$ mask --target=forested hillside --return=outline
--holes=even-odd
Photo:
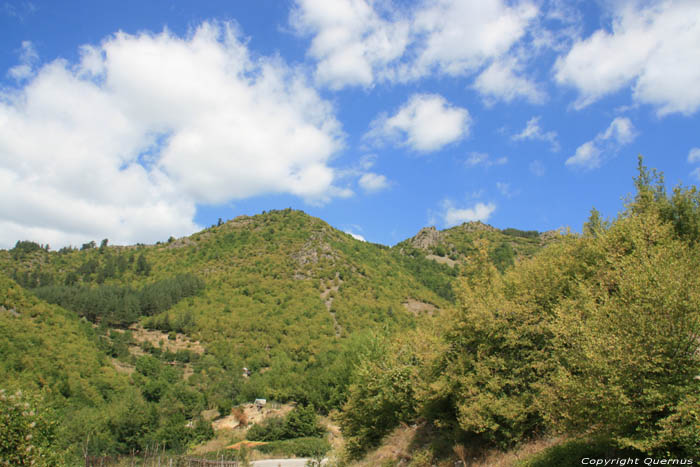
[[[64,317],[81,330],[83,348],[72,353],[55,343],[59,360],[70,366],[87,357],[101,363],[101,377],[129,388],[126,392],[115,386],[101,387],[101,400],[86,402],[80,392],[64,388],[80,383],[68,373],[41,384],[51,372],[48,355],[36,355],[29,364],[14,364],[20,353],[14,348],[22,342],[6,327],[3,375],[11,388],[23,388],[39,394],[60,387],[68,409],[97,415],[103,406],[111,410],[136,411],[145,415],[135,418],[128,431],[116,426],[106,430],[95,420],[79,422],[61,446],[75,455],[79,447],[93,453],[126,453],[158,443],[176,451],[210,433],[203,423],[196,435],[181,428],[207,408],[226,416],[235,405],[260,398],[312,405],[323,414],[343,406],[356,360],[376,350],[376,338],[427,326],[454,304],[453,284],[460,271],[459,265],[437,263],[417,249],[401,246],[390,248],[357,240],[299,211],[283,210],[227,221],[186,238],[171,239],[155,245],[111,246],[107,239],[57,251],[30,241],[18,241],[14,249],[0,252],[0,266],[15,282],[6,290],[15,290],[36,306]],[[37,348],[47,352],[42,339],[57,339],[67,328],[58,322],[59,333],[46,326],[32,330]],[[111,400],[121,393],[131,405],[118,409],[119,403]],[[51,396],[47,404],[52,407],[59,403]],[[462,254],[471,255],[476,249],[462,249]],[[13,326],[20,322],[5,313]],[[181,407],[175,414],[167,407]]]

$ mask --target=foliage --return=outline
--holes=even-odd
[[[545,271],[525,266],[524,281],[511,280],[514,274],[501,277],[494,266],[490,265],[486,251],[482,248],[467,266],[459,291],[460,306],[450,329],[444,337],[449,347],[438,362],[439,374],[432,383],[433,391],[427,398],[427,415],[443,426],[451,426],[477,437],[484,443],[506,447],[543,428],[543,421],[534,404],[537,397],[536,383],[552,369],[550,335],[547,327],[548,313],[531,313],[531,306],[542,302],[532,287],[543,274],[555,272],[565,279],[566,273],[560,265],[553,264]],[[545,256],[551,259],[560,255],[550,251]],[[556,287],[556,280],[547,284]],[[561,243],[553,250],[563,248]]]
[[[677,188],[667,197],[661,175],[646,170],[640,161],[640,175],[634,180],[638,191],[622,214],[612,222],[603,221],[594,209],[581,237],[567,235],[528,260],[521,261],[501,275],[488,257],[489,242],[473,242],[477,252],[466,261],[455,289],[458,306],[441,338],[444,345],[437,358],[416,351],[413,358],[401,360],[395,343],[387,353],[359,365],[341,419],[351,453],[359,454],[400,421],[410,421],[421,415],[454,440],[482,446],[509,447],[552,429],[572,433],[593,433],[618,448],[654,455],[698,457],[700,442],[698,415],[700,361],[698,354],[700,327],[700,256],[696,226],[700,212],[696,188]],[[412,378],[405,386],[395,384]]]
[[[203,290],[204,284],[202,280],[192,274],[181,274],[173,278],[161,280],[157,282],[143,286],[140,290],[114,285],[101,285],[94,287],[75,285],[57,285],[41,287],[34,290],[35,294],[47,302],[56,304],[73,311],[93,322],[104,321],[106,325],[119,326],[125,326],[135,322],[142,316],[150,316],[164,311],[170,308],[182,299],[195,295]]]
[[[515,260],[515,252],[509,242],[503,242],[493,248],[489,254],[489,260],[500,272],[504,272],[508,268],[514,264]]]
[[[102,349],[106,349],[114,355],[128,355],[127,345],[131,338],[128,332],[110,332],[111,337],[101,334],[106,328],[96,328],[70,312],[39,300],[0,274],[0,374],[4,388],[10,392],[20,387],[27,394],[41,393],[43,398],[28,401],[40,418],[45,416],[53,423],[51,431],[42,429],[51,442],[46,452],[48,457],[52,452],[66,459],[67,465],[74,465],[85,450],[89,455],[124,454],[158,444],[175,450],[183,449],[191,442],[205,439],[213,434],[210,426],[195,416],[206,407],[203,395],[182,381],[182,370],[164,365],[155,357],[143,357],[136,361],[137,370],[130,377],[117,373]],[[194,419],[193,428],[185,426],[190,419]],[[37,427],[45,426],[36,419]],[[39,441],[41,436],[30,433]],[[105,346],[106,341],[114,344]]]
[[[270,442],[264,445],[256,446],[256,449],[264,453],[287,457],[287,456],[308,457],[321,457],[327,453],[331,448],[330,444],[325,438],[311,437],[304,437]]]
[[[536,238],[540,235],[538,231],[534,230],[525,231],[514,228],[507,228],[502,230],[503,234],[516,237],[529,238]]]
[[[556,311],[557,320],[552,326],[559,366],[551,381],[543,390],[543,407],[552,422],[567,430],[586,430],[592,423],[622,446],[629,446],[649,453],[670,452],[698,454],[697,447],[688,452],[688,442],[669,438],[670,425],[687,423],[689,412],[687,407],[700,392],[694,377],[700,373],[700,363],[696,355],[700,330],[699,302],[698,254],[674,233],[674,226],[664,221],[652,208],[621,219],[595,241],[582,240],[582,246],[593,255],[607,258],[609,262],[601,264],[585,285],[579,285],[577,292],[562,302]]]
[[[420,250],[404,247],[404,253],[398,256],[402,264],[406,269],[412,273],[419,282],[434,292],[439,296],[453,303],[455,297],[452,287],[452,283],[458,271],[445,265],[426,259],[424,255]],[[443,247],[438,253],[438,256],[445,256],[445,251]]]
[[[40,398],[28,396],[19,391],[13,394],[7,394],[4,390],[0,390],[0,464],[4,465],[25,466],[33,465],[42,466],[49,466],[58,464],[58,457],[54,444],[56,428],[58,424],[55,414],[44,406]]]
[[[418,403],[432,390],[423,383],[430,378],[424,373],[432,371],[430,363],[443,348],[434,335],[423,331],[408,334],[389,344],[385,339],[377,338],[372,352],[367,352],[360,360],[353,376],[353,382],[349,390],[349,395],[340,418],[340,423],[345,439],[345,448],[350,459],[360,457],[366,450],[379,444],[383,437],[402,422],[412,421],[418,413]]]
[[[271,441],[284,440],[298,438],[317,437],[323,434],[324,430],[319,424],[313,405],[306,406],[298,406],[288,413],[284,418],[280,417],[275,417],[267,418],[262,424],[256,424],[249,428],[247,435],[247,439],[258,441]]]
[[[36,252],[44,248],[41,245],[35,242],[31,241],[17,241],[14,248],[10,250],[10,252],[14,259],[22,259],[29,254]]]

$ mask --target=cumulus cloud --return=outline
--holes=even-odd
[[[362,0],[339,0],[332,2],[325,0],[297,0],[290,17],[291,24],[300,34],[313,36],[308,54],[317,61],[316,77],[320,83],[336,89],[352,85],[370,86],[378,75],[386,74],[385,67],[404,53],[409,41],[409,23],[397,18],[393,10],[378,11],[373,2]]]
[[[622,117],[615,118],[604,132],[598,133],[594,139],[585,143],[578,147],[574,155],[568,158],[565,163],[567,166],[583,168],[588,170],[598,168],[602,164],[604,156],[616,153],[622,146],[630,143],[636,138],[637,133],[632,123],[628,118]]]
[[[635,1],[619,2],[613,9],[610,30],[600,29],[587,38],[577,41],[566,55],[559,58],[554,66],[555,78],[558,83],[576,88],[580,92],[574,107],[582,108],[607,95],[631,85],[633,98],[636,102],[654,105],[661,116],[672,113],[693,114],[700,108],[700,89],[697,85],[700,80],[700,3],[692,0],[648,2]]]
[[[40,67],[24,85],[3,94],[0,104],[0,169],[0,245],[6,246],[28,236],[56,246],[109,236],[113,243],[149,242],[197,230],[193,218],[198,203],[218,203],[269,193],[291,193],[311,202],[325,202],[335,196],[349,196],[349,189],[335,186],[336,175],[328,160],[343,146],[343,135],[331,107],[307,84],[302,75],[279,60],[251,56],[232,25],[204,23],[184,39],[168,33],[115,34],[98,45],[83,46],[78,64],[59,59]]]
[[[506,54],[517,41],[523,37],[530,22],[534,20],[538,10],[536,6],[529,2],[507,2],[495,0],[477,2],[465,0],[443,0],[424,4],[416,13],[413,19],[413,28],[419,52],[416,61],[409,67],[409,73],[418,76],[423,76],[435,69],[443,73],[454,76],[461,75],[475,71],[492,59]]]
[[[455,206],[451,201],[447,200],[442,203],[442,216],[445,226],[449,227],[464,223],[464,222],[479,221],[487,221],[496,208],[495,203],[485,203],[479,202],[470,207],[462,208]]]
[[[532,103],[539,104],[543,103],[545,99],[545,94],[534,82],[522,75],[522,67],[515,58],[510,57],[502,60],[495,61],[479,74],[473,86],[483,97],[486,104],[491,105],[497,100],[502,100],[506,102],[510,102],[518,98],[522,98]]]
[[[393,116],[381,115],[371,123],[370,130],[364,137],[378,145],[390,141],[409,147],[414,151],[426,153],[436,151],[451,143],[458,141],[468,135],[471,118],[467,109],[462,108],[451,105],[441,96],[433,94],[414,94]]]
[[[389,187],[389,182],[384,175],[378,174],[371,172],[369,172],[364,174],[359,178],[358,183],[361,188],[366,192],[370,193],[374,193],[380,191]]]
[[[523,0],[514,2],[502,0],[475,1],[467,0],[441,0],[433,2],[422,2],[414,6],[399,5],[390,1],[354,0],[339,0],[332,2],[321,0],[296,0],[290,19],[291,26],[301,35],[312,38],[307,54],[316,61],[316,76],[319,82],[333,89],[356,85],[368,87],[378,82],[408,82],[432,75],[467,76],[485,69],[473,87],[491,101],[501,99],[508,101],[519,98],[539,103],[544,95],[522,72],[520,62],[515,60],[511,50],[535,23],[538,9],[533,2]]]
[[[489,167],[495,165],[502,165],[506,164],[508,160],[507,157],[501,157],[496,159],[492,158],[489,154],[485,153],[477,152],[471,152],[468,158],[464,163],[469,167],[473,167],[478,166]]]
[[[539,140],[549,142],[552,151],[556,152],[560,149],[560,145],[558,141],[558,134],[554,131],[543,131],[539,124],[540,118],[539,116],[534,116],[526,123],[526,127],[519,133],[513,136],[512,139],[517,141],[520,140]]]

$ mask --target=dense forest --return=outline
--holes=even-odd
[[[244,405],[261,398],[296,407],[289,412],[251,425],[244,436],[267,445],[259,450],[311,456],[334,449],[333,458],[342,465],[362,458],[403,425],[421,426],[414,465],[454,461],[461,451],[508,450],[538,438],[557,435],[573,459],[582,445],[631,456],[651,455],[682,459],[700,457],[700,276],[700,194],[696,188],[677,187],[668,194],[661,175],[644,167],[640,158],[634,193],[616,219],[604,220],[594,208],[581,234],[498,229],[477,222],[439,231],[429,228],[391,248],[356,240],[320,220],[291,209],[235,218],[185,238],[170,238],[156,245],[112,246],[107,239],[58,250],[24,239],[0,255],[0,457],[13,465],[73,465],[85,456],[128,455],[158,446],[174,454],[189,452],[216,436],[211,420],[234,414],[241,420]],[[330,446],[319,415],[339,423],[343,438],[342,446]]]

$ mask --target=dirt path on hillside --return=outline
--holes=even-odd
[[[320,293],[320,297],[324,302],[328,312],[330,313],[333,320],[335,333],[336,338],[341,336],[342,329],[337,320],[335,311],[332,310],[332,303],[334,299],[333,295],[337,293],[343,281],[336,272],[336,276],[333,282],[331,284],[333,285],[326,284],[326,289]]]

